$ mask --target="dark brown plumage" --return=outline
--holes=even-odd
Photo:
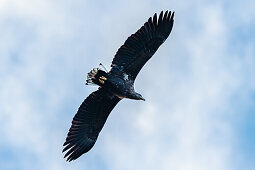
[[[78,111],[74,117],[65,142],[63,152],[67,151],[64,157],[67,157],[67,161],[71,161],[76,159],[88,151],[94,146],[99,134],[105,123],[107,118],[112,110],[121,99],[128,98],[138,100],[145,100],[141,94],[135,92],[134,87],[134,81],[139,72],[146,62],[150,59],[160,46],[167,38],[171,32],[174,21],[174,13],[166,11],[164,14],[162,10],[158,18],[156,14],[145,23],[136,33],[131,35],[119,49],[113,59],[110,72],[103,71],[102,69],[97,68],[92,70],[88,75],[87,84],[96,84],[100,86],[98,90],[90,94],[84,101],[79,108]]]

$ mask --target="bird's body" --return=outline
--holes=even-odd
[[[115,55],[109,72],[103,70],[99,68],[95,68],[88,73],[86,84],[95,84],[99,86],[99,89],[88,96],[81,105],[73,119],[72,124],[65,142],[63,152],[67,151],[64,157],[68,156],[67,160],[70,161],[74,160],[90,150],[94,146],[99,134],[105,123],[107,118],[112,110],[121,99],[126,98],[138,100],[145,100],[141,94],[135,92],[134,88],[134,84],[136,77],[143,66],[153,55],[169,35],[172,29],[174,20],[173,21],[174,13],[166,11],[164,14],[162,10],[158,18],[156,14],[145,23],[136,33],[131,35],[119,49]]]
[[[114,94],[120,98],[121,99],[126,98],[140,100],[144,100],[144,98],[142,98],[140,94],[136,93],[134,90],[134,80],[130,78],[130,76],[124,72],[119,72],[118,74],[114,74],[110,72],[108,73],[98,68],[94,68],[88,75],[87,83],[89,82],[92,84],[96,84],[100,86],[100,88],[103,88]]]

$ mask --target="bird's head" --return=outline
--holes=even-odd
[[[142,96],[141,94],[137,93],[136,94],[135,99],[137,100],[141,100],[145,101],[145,100]]]

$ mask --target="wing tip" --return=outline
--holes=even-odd
[[[171,16],[171,20],[174,20],[175,11],[173,11]]]
[[[71,147],[68,145],[64,148],[62,152],[63,152],[67,151],[64,156],[64,160],[65,159],[65,157],[67,162],[71,162],[71,161],[75,160],[92,149],[95,143],[95,140],[90,139],[90,140],[84,143],[76,145],[71,145]]]
[[[173,20],[175,12],[173,9],[173,11],[169,10],[166,10],[165,13],[163,9],[159,14],[158,16],[156,11],[153,16],[148,19],[148,22],[150,20],[154,21],[155,18],[157,21],[162,18],[162,19],[165,18],[171,18],[171,20]]]

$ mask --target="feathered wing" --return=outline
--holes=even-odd
[[[148,21],[134,34],[132,34],[118,50],[112,62],[112,68],[110,72],[117,74],[120,72],[124,72],[130,76],[134,80],[139,72],[143,66],[153,55],[157,50],[162,43],[166,40],[170,33],[172,29],[174,21],[174,11],[173,13],[166,11],[163,15],[163,10],[157,18],[157,14],[154,15],[152,19],[151,16]]]
[[[64,157],[68,156],[67,161],[71,161],[76,159],[82,155],[90,150],[94,145],[100,132],[104,125],[108,116],[117,103],[121,100],[118,97],[102,88],[90,94],[84,101],[79,108],[76,114],[73,119],[71,127],[67,136],[66,141],[63,146],[65,146],[63,152],[67,151]]]

